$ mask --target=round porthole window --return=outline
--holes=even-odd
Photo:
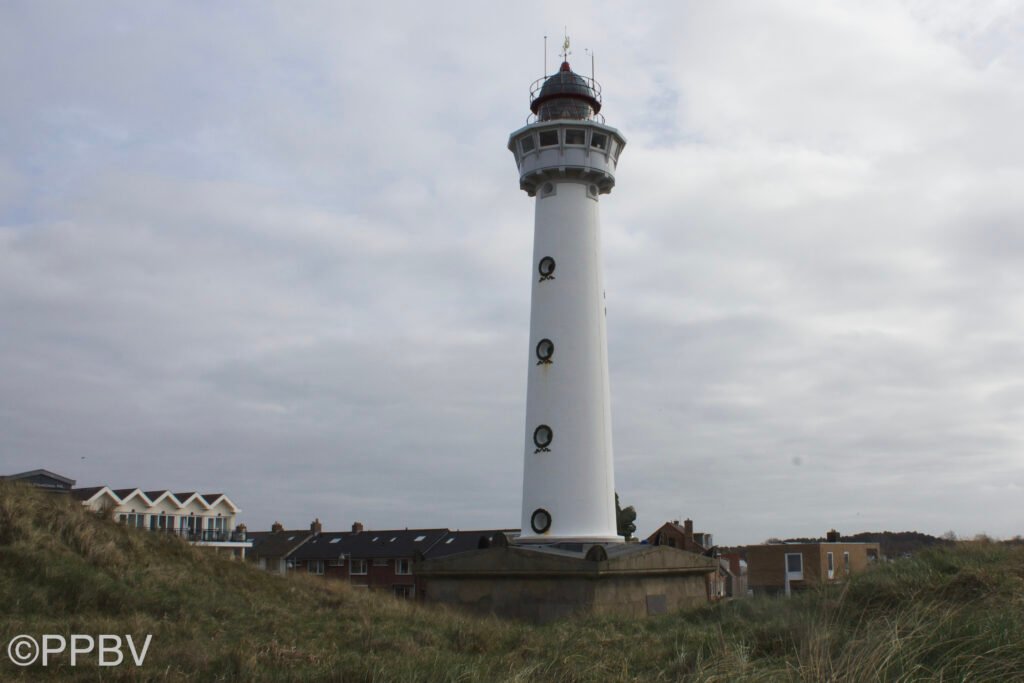
[[[544,195],[549,195],[554,191],[554,187],[552,183],[548,182],[543,185],[542,191]]]
[[[534,532],[538,534],[542,534],[548,531],[550,528],[552,520],[550,513],[546,510],[541,508],[534,511],[531,517],[531,526]]]
[[[548,447],[551,443],[553,439],[553,431],[548,425],[540,425],[535,430],[533,436],[533,440],[538,449],[534,452],[545,452],[550,451]]]
[[[556,266],[555,260],[549,256],[545,256],[540,261],[538,267],[542,282],[544,280],[553,279]]]
[[[536,350],[536,354],[538,358],[538,364],[548,364],[552,363],[552,358],[554,351],[554,345],[552,341],[546,338],[537,343]]]
[[[592,184],[589,187],[589,191],[591,195],[596,197],[598,194],[598,188],[596,185]]]

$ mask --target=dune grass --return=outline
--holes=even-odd
[[[541,626],[476,617],[348,588],[345,584],[302,575],[282,579],[170,538],[126,528],[92,515],[68,499],[0,481],[0,680],[207,681],[558,681],[573,682],[642,681],[1024,681],[1024,550],[993,543],[963,543],[878,567],[842,587],[805,593],[790,599],[748,599],[650,619],[582,618]],[[99,670],[88,656],[73,669],[64,655],[46,667],[16,668],[5,658],[7,641],[18,634],[154,634],[144,665]]]

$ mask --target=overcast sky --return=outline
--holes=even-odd
[[[549,70],[565,24],[573,40],[573,67],[588,74],[593,50],[608,122],[627,137],[614,192],[601,201],[617,487],[645,535],[666,520],[688,517],[723,544],[759,542],[767,538],[883,529],[1007,536],[1024,533],[1024,7],[1020,2],[506,3],[54,3],[30,1],[0,5],[0,474],[44,467],[91,485],[227,492],[251,529],[324,521],[324,527],[515,527],[519,521],[527,366],[533,203],[521,190],[506,136],[526,122],[529,83],[543,74],[543,35],[550,36]]]

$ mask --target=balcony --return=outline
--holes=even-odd
[[[204,529],[200,530],[185,528],[152,528],[141,526],[134,526],[140,529],[151,533],[177,536],[191,543],[247,543],[246,534],[242,532],[217,529]]]

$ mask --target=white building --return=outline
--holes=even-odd
[[[532,122],[511,134],[508,145],[516,160],[522,189],[535,199],[535,219],[522,508],[520,544],[569,542],[616,543],[624,541],[617,533],[604,291],[599,219],[599,200],[615,186],[614,172],[626,139],[615,129],[603,123],[600,88],[597,82],[573,72],[565,61],[556,73],[535,82],[531,90]]]
[[[69,494],[91,510],[111,515],[113,519],[128,526],[153,532],[177,535],[194,545],[213,547],[244,559],[246,550],[253,545],[246,537],[244,529],[235,529],[236,516],[241,510],[223,493],[203,494],[193,492],[175,493],[165,490],[143,491],[139,489],[111,489],[105,486],[96,487],[71,489]]]

